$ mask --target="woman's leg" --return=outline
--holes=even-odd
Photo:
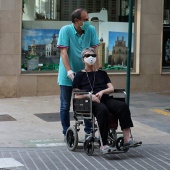
[[[131,117],[131,115],[128,105],[124,102],[111,98],[106,101],[105,102],[105,103],[108,108],[110,112],[111,113],[116,116],[119,120],[120,126],[123,132],[124,138],[124,143],[125,143],[129,142],[130,136],[130,127],[133,127],[133,123]]]
[[[123,131],[124,143],[128,143],[130,138],[130,128],[125,128],[127,129],[123,129]]]
[[[100,132],[103,144],[104,145],[108,144],[107,143],[108,131],[108,118],[109,112],[106,106],[102,103],[93,102],[92,106],[93,110],[92,108],[93,113],[95,116],[98,122]]]
[[[112,99],[114,98],[109,98],[109,99],[104,102],[104,103],[107,107],[111,114],[115,115],[119,120],[120,124],[122,130],[125,129],[132,127],[133,127],[133,123],[131,117],[131,115],[128,105],[124,102],[118,100]]]

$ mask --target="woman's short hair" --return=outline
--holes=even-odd
[[[77,8],[79,9],[74,10],[71,15],[72,24],[73,23],[75,23],[75,18],[76,18],[80,20],[81,20],[81,13],[82,11],[86,11],[87,13],[87,10],[82,8]]]
[[[90,47],[83,49],[81,55],[83,58],[84,56],[87,52],[94,52],[92,53],[96,54],[95,49],[91,47]]]

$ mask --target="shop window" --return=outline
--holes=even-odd
[[[100,68],[109,71],[126,71],[127,56],[128,42],[128,26],[129,4],[129,0],[76,0],[72,1],[64,0],[37,0],[33,1],[27,0],[23,0],[22,28],[22,48],[21,65],[22,73],[47,72],[57,72],[59,64],[60,56],[60,52],[56,45],[60,28],[67,24],[71,24],[71,14],[74,9],[81,7],[87,9],[89,13],[90,20],[92,25],[95,26],[100,40],[99,53]],[[134,22],[133,24],[132,42],[131,69],[133,71],[135,71],[134,62],[133,63],[134,57]],[[135,16],[135,7],[136,1],[134,0],[133,11],[133,23]]]
[[[170,72],[170,1],[168,0],[164,0],[164,9],[163,24],[163,44],[162,49],[163,47],[162,52],[162,71],[165,72]]]

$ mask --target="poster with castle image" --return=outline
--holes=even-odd
[[[104,53],[99,51],[99,61],[103,61],[102,68],[108,71],[122,71],[126,72],[127,65],[128,47],[128,22],[100,22],[99,25],[99,37],[100,37],[102,41],[100,43],[99,49],[101,48],[100,46],[103,46]],[[131,70],[135,69],[135,64],[134,60],[136,61],[136,58],[134,59],[134,51],[135,47],[134,40],[134,23],[132,23],[132,36],[131,41],[132,39],[131,54]]]
[[[22,59],[21,61],[22,71],[33,71],[54,70],[58,70],[58,67],[60,55],[59,49],[57,47],[57,40],[59,32],[59,29],[23,29],[22,32]],[[36,59],[36,63],[35,61]]]
[[[106,66],[106,69],[121,70],[126,70],[127,66],[127,62],[128,48],[128,33],[126,32],[121,32],[109,31],[108,46],[108,62]],[[131,68],[133,68],[134,49],[134,32],[132,35],[132,41],[131,58]]]

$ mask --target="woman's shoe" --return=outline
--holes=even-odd
[[[134,147],[138,145],[139,144],[141,143],[138,141],[136,141],[132,139],[130,139],[129,142],[124,144],[123,147],[125,148],[130,147]]]
[[[100,147],[100,152],[101,154],[105,154],[109,153],[113,151],[113,148],[107,145],[106,145],[102,147]]]

